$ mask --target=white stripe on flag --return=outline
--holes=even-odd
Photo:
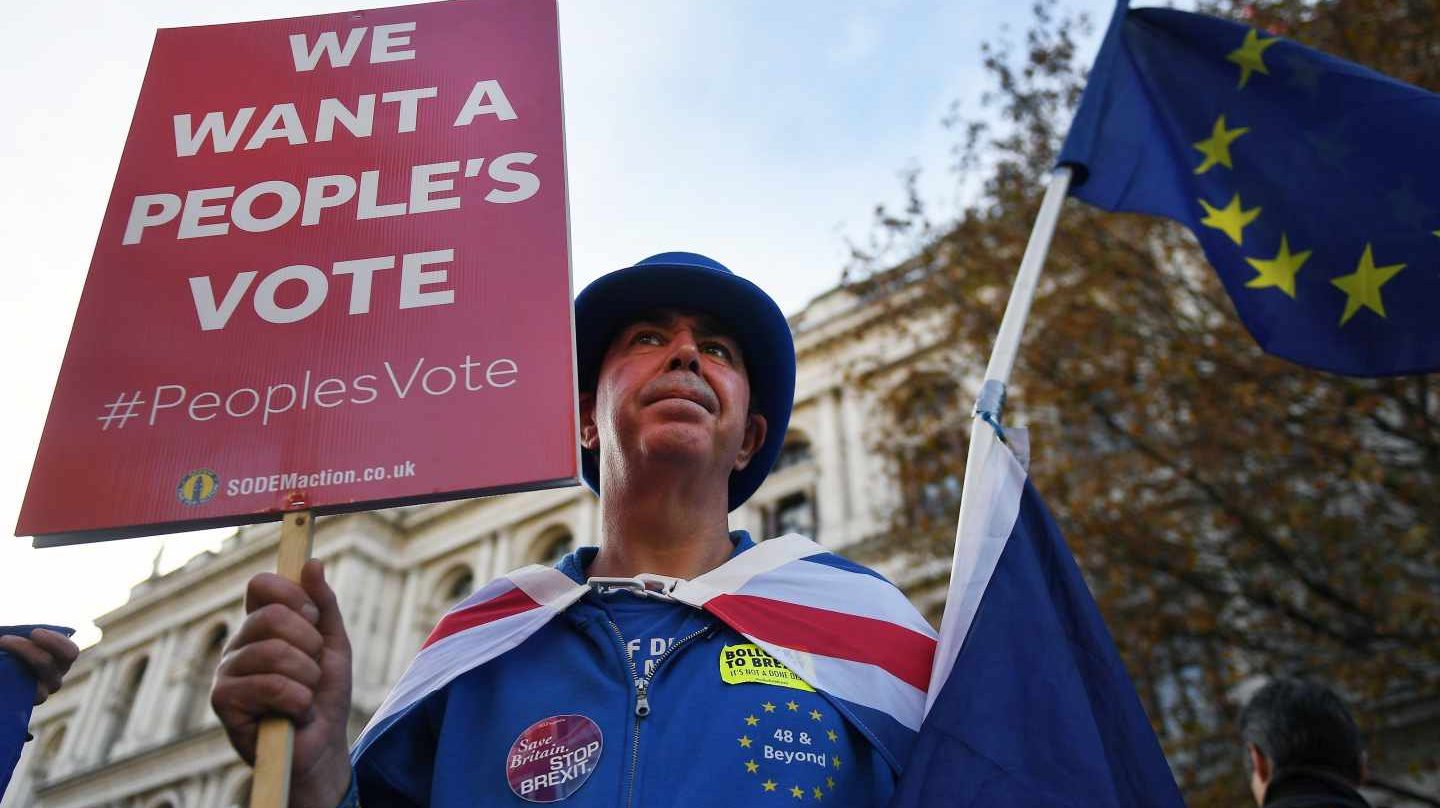
[[[578,584],[567,575],[555,568],[541,565],[530,565],[508,573],[507,577],[530,598],[540,604],[560,611],[567,607],[587,591],[585,584]]]
[[[816,543],[798,534],[788,534],[783,536],[761,542],[715,569],[687,582],[681,582],[672,593],[675,598],[696,607],[702,607],[705,602],[718,595],[738,592],[752,578],[801,558],[827,552]]]
[[[918,730],[923,718],[925,693],[872,664],[841,659],[800,651],[746,636],[815,688],[843,700],[881,711],[912,731]]]
[[[514,648],[553,618],[555,612],[547,607],[537,607],[467,629],[441,639],[420,651],[361,733],[358,746],[371,731],[392,714],[403,711],[466,672]]]
[[[962,494],[961,512],[968,518],[957,529],[955,552],[936,654],[924,709],[927,714],[952,669],[1001,554],[1015,525],[1026,480],[1026,472],[1007,446],[996,439],[994,430],[978,423],[971,436],[982,459],[976,475],[967,474],[968,485]],[[1023,443],[1028,437],[1023,429],[1007,429],[1009,439]]]

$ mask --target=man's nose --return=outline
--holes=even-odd
[[[699,355],[698,348],[693,339],[687,336],[681,336],[673,341],[672,350],[666,370],[688,370],[698,375],[700,371]]]

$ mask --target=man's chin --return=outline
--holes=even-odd
[[[668,421],[650,427],[641,434],[639,444],[646,459],[652,462],[656,461],[686,465],[707,464],[712,460],[715,450],[711,431],[694,421]]]

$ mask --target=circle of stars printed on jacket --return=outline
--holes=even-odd
[[[791,798],[784,801],[823,802],[837,787],[836,775],[843,770],[844,762],[835,752],[840,740],[838,729],[831,725],[826,711],[816,708],[805,711],[793,698],[778,704],[770,700],[763,701],[756,710],[741,717],[742,732],[737,738],[738,747],[753,753],[757,743],[764,747],[774,744],[793,751],[823,753],[826,769],[815,768],[815,777],[823,776],[823,780],[811,781],[804,777],[796,778],[795,773],[804,771],[799,762],[789,764],[773,763],[759,754],[751,754],[740,763],[745,777],[754,776],[760,793]]]

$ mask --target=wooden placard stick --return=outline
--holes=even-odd
[[[281,717],[270,717],[262,720],[258,735],[249,808],[285,808],[288,804],[293,752],[294,727],[288,719]],[[282,522],[277,565],[277,573],[286,579],[298,582],[304,565],[311,555],[314,530],[312,512],[307,510],[286,513]]]

